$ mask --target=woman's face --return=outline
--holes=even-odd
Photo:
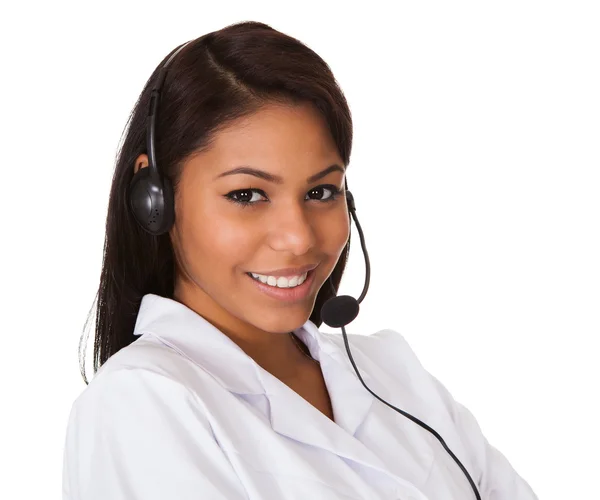
[[[179,266],[175,282],[175,299],[190,307],[221,329],[249,340],[267,339],[271,333],[286,333],[302,325],[310,316],[319,290],[333,270],[349,237],[350,225],[344,190],[344,166],[324,121],[310,105],[287,106],[272,104],[219,132],[211,149],[192,158],[184,165],[176,194],[176,214],[171,236]],[[263,285],[247,274],[276,275],[278,269],[312,267],[305,284],[296,289],[271,286],[276,276]],[[240,167],[252,168],[279,180],[275,182],[246,173],[226,173]],[[285,298],[278,298],[263,290],[276,290],[287,294]],[[294,276],[303,272],[282,272],[281,276]],[[326,170],[326,174],[317,179],[307,180]]]

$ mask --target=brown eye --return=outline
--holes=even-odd
[[[244,206],[248,205],[252,205],[256,203],[260,199],[256,199],[253,195],[256,193],[260,194],[265,197],[267,197],[262,190],[251,188],[244,189],[233,191],[224,196],[233,202]]]
[[[317,201],[321,201],[326,202],[335,200],[342,191],[333,185],[321,185],[323,186],[318,186],[310,190],[308,194],[311,196],[311,199],[316,199]],[[329,190],[330,194],[324,198],[320,198],[324,191],[327,192]],[[316,197],[312,197],[313,194]]]
[[[255,188],[246,188],[244,189],[236,190],[224,195],[226,199],[243,207],[249,207],[257,205],[257,203],[263,201],[268,201],[268,198],[263,190]],[[335,201],[342,190],[333,185],[322,185],[311,189],[308,193],[308,201],[316,201],[324,203]],[[265,198],[264,200],[255,197],[254,193]]]

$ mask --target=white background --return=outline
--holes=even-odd
[[[2,465],[1,498],[60,498],[63,442],[70,405],[85,387],[78,368],[78,341],[99,280],[107,201],[117,145],[130,110],[151,72],[169,51],[185,41],[241,20],[259,20],[306,43],[329,63],[349,100],[355,124],[354,146],[348,176],[372,261],[372,281],[360,315],[347,332],[368,334],[387,327],[403,333],[423,363],[476,416],[488,440],[501,450],[542,499],[599,498],[597,478],[600,411],[598,345],[600,326],[600,18],[598,3],[573,1],[433,2],[194,2],[146,0],[111,6],[81,2],[29,2],[2,8],[0,37],[2,56],[2,140],[1,351],[2,419],[0,443]],[[358,296],[363,285],[363,260],[356,231],[350,261],[340,293]],[[88,378],[91,376],[91,336],[88,346]]]

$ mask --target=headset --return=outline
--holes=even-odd
[[[131,211],[140,226],[147,232],[155,236],[167,233],[174,223],[174,201],[172,184],[168,178],[162,176],[156,163],[155,140],[156,120],[161,90],[165,80],[168,66],[181,50],[195,40],[190,40],[177,48],[161,68],[155,84],[151,92],[147,129],[147,152],[149,160],[148,167],[139,169],[131,181],[128,194]],[[383,403],[419,425],[434,435],[458,465],[467,478],[478,500],[482,500],[474,482],[467,470],[456,456],[448,447],[442,437],[432,428],[415,417],[395,407],[374,393],[364,382],[351,354],[345,327],[356,318],[359,312],[359,305],[366,296],[370,281],[370,262],[362,229],[357,217],[354,198],[345,180],[345,191],[348,208],[357,228],[365,261],[366,278],[359,300],[347,295],[336,296],[336,291],[330,276],[328,281],[334,296],[327,300],[321,310],[321,317],[324,323],[333,328],[341,328],[347,354],[359,379],[367,391]]]

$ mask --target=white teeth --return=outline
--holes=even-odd
[[[308,273],[304,273],[303,275],[295,276],[290,278],[284,277],[278,277],[261,275],[256,273],[250,273],[252,277],[262,282],[271,286],[282,288],[290,288],[301,285],[306,279]]]

